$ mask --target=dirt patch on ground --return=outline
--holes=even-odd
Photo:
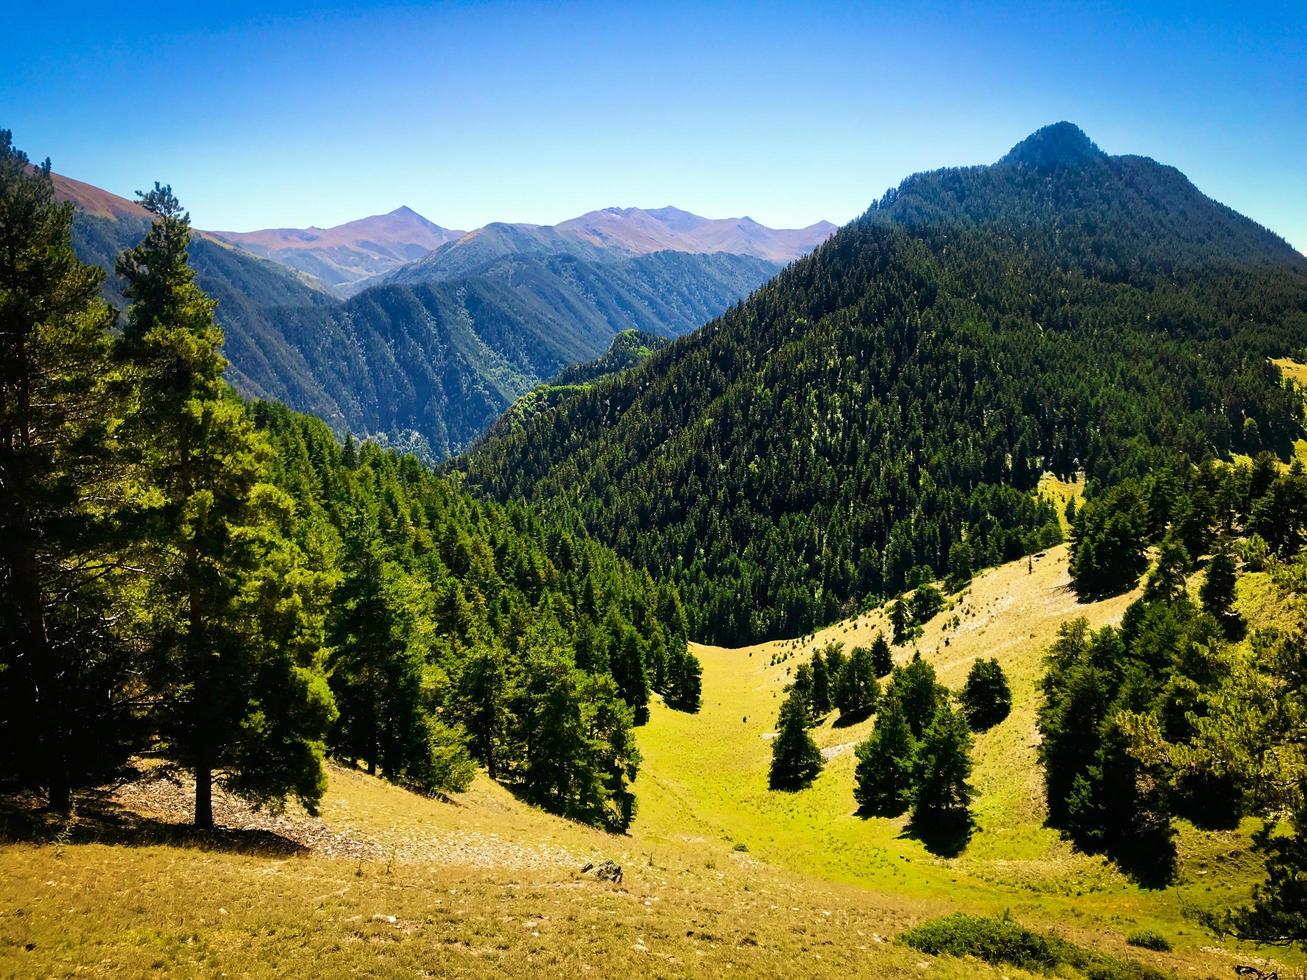
[[[213,793],[213,814],[216,827],[224,834],[274,835],[307,852],[329,857],[365,860],[380,860],[388,856],[385,847],[361,835],[328,826],[320,817],[311,816],[298,807],[290,805],[281,813],[258,809],[215,785]],[[119,787],[107,796],[107,801],[135,814],[164,824],[187,825],[194,817],[194,780],[181,776],[176,779],[143,779]]]

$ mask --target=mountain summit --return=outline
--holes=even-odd
[[[1075,167],[1106,159],[1106,154],[1077,126],[1069,122],[1063,121],[1041,128],[1020,142],[1000,160],[1000,164],[1038,168]]]

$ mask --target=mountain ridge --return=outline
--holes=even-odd
[[[683,592],[696,638],[727,644],[803,632],[954,567],[982,568],[1041,548],[1061,533],[1044,505],[1030,495],[1042,471],[1109,482],[1179,460],[1271,448],[1283,453],[1302,432],[1302,408],[1267,359],[1307,346],[1307,263],[1284,240],[1203,194],[1176,170],[1138,156],[1089,157],[1076,134],[1062,129],[1026,145],[1011,162],[916,173],[738,307],[630,370],[571,395],[508,432],[494,432],[458,462],[472,486],[499,499],[525,499],[571,519]]]

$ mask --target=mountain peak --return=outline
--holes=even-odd
[[[1061,121],[1040,129],[1020,142],[1000,160],[1000,164],[1041,168],[1079,166],[1105,158],[1103,151],[1077,126],[1069,122]]]

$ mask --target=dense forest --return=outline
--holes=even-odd
[[[0,135],[0,789],[43,792],[53,809],[68,810],[75,790],[107,781],[151,759],[156,776],[185,771],[195,780],[195,823],[211,827],[213,782],[260,804],[276,807],[292,796],[313,812],[325,788],[324,755],[425,792],[465,788],[478,764],[525,799],[577,819],[620,831],[633,817],[639,757],[632,736],[656,690],[673,706],[694,711],[699,700],[699,665],[686,649],[687,626],[678,595],[593,541],[537,518],[523,507],[479,502],[414,459],[369,443],[338,442],[327,425],[272,403],[245,403],[224,378],[223,333],[189,263],[190,221],[169,188],[157,186],[140,199],[151,219],[143,239],[115,260],[126,317],[103,300],[101,270],[77,260],[72,247],[73,208],[55,202],[49,163],[32,169],[4,131]]]
[[[693,636],[720,643],[793,635],[932,577],[955,576],[1039,549],[1061,537],[1054,512],[1031,492],[1044,471],[1108,486],[1163,464],[1268,449],[1283,455],[1301,430],[1302,403],[1267,360],[1307,343],[1307,261],[1274,235],[1202,195],[1177,171],[1140,157],[1107,157],[1075,127],[1061,123],[1032,136],[994,166],[939,171],[911,177],[817,250],[718,319],[621,375],[575,392],[549,410],[492,434],[459,462],[471,485],[500,500],[526,499],[594,534],[659,579],[676,583],[685,601]]]

